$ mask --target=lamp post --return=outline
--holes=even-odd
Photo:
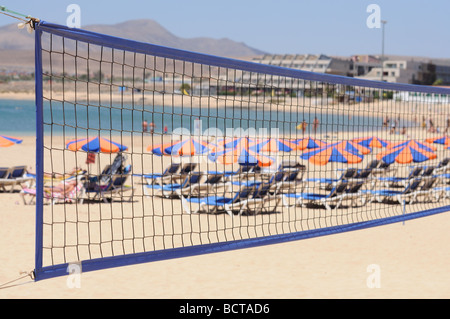
[[[385,20],[381,20],[382,26],[382,49],[381,64],[382,62],[381,69],[381,81],[383,81],[384,71],[384,47],[385,29],[385,24],[388,22]]]

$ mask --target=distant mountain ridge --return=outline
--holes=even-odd
[[[128,21],[112,25],[88,25],[83,27],[83,29],[95,32],[142,42],[150,43],[168,47],[214,55],[230,57],[244,57],[264,54],[263,51],[250,47],[244,43],[225,38],[220,39],[216,39],[204,37],[190,38],[182,38],[175,35],[170,32],[154,20],[146,19]],[[28,69],[34,63],[33,59],[34,51],[34,35],[31,35],[23,29],[18,29],[16,23],[0,27],[0,68],[16,68],[20,69],[24,68]]]
[[[139,20],[133,20],[113,25],[94,25],[86,26],[85,29],[91,31],[123,38],[175,48],[190,51],[198,52],[215,55],[231,57],[243,57],[264,54],[265,52],[248,46],[244,43],[234,41],[228,38],[216,39],[204,37],[188,38],[182,38],[175,35],[170,32],[154,20],[144,19]]]

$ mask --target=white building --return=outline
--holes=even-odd
[[[267,54],[259,57],[254,57],[252,61],[258,63],[273,65],[283,67],[318,73],[323,73],[347,76],[352,76],[351,68],[353,62],[349,59],[342,59],[331,57],[321,54],[317,55],[309,54],[293,54],[277,55]]]
[[[381,67],[372,68],[368,73],[362,76],[358,76],[356,77],[371,80],[391,82],[412,84],[417,82],[419,80],[419,76],[424,70],[425,65],[423,62],[403,60],[389,60],[383,62],[383,66]]]

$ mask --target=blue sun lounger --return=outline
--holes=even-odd
[[[199,184],[202,176],[202,174],[198,172],[194,172],[187,175],[182,183],[175,183],[159,185],[159,184],[148,185],[144,185],[144,194],[147,196],[160,196],[168,198],[174,197],[178,195],[177,191],[182,190],[189,187],[193,185]]]
[[[171,180],[170,180],[173,175],[177,174],[182,164],[178,163],[172,163],[161,173],[159,173],[145,174],[141,176],[146,180],[149,185],[157,183],[159,184],[163,184],[168,181],[171,182]]]
[[[327,210],[331,210],[331,204],[335,203],[336,210],[340,205],[343,199],[340,195],[344,194],[348,187],[348,181],[344,180],[341,180],[331,189],[329,193],[325,194],[317,193],[290,193],[284,194],[284,206],[300,206],[304,207],[308,204],[314,204],[323,205]],[[289,205],[287,201],[290,197],[291,198],[295,199],[295,204]]]
[[[388,200],[395,200],[399,202],[402,206],[414,196],[414,192],[420,189],[419,188],[424,179],[418,178],[414,178],[409,181],[406,187],[402,190],[382,189],[370,190],[366,190],[361,192],[366,193],[370,197],[369,204],[375,200],[381,202]]]
[[[254,186],[250,187],[243,187],[235,193],[233,197],[220,196],[212,195],[213,196],[194,198],[196,197],[186,198],[181,195],[182,206],[184,211],[189,214],[198,213],[216,213],[225,212],[231,216],[233,216],[233,211],[238,210],[241,214],[248,207],[244,206],[249,202],[243,203],[254,193],[255,187]],[[193,207],[197,207],[194,210]]]
[[[423,171],[423,167],[419,166],[412,169],[408,175],[409,176],[403,177],[394,177],[396,176],[388,177],[379,177],[378,180],[379,182],[383,183],[384,187],[395,186],[399,184],[400,184],[404,187],[408,184],[410,180],[420,176],[420,175]]]

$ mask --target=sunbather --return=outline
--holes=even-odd
[[[64,194],[66,195],[71,193],[76,187],[78,183],[78,179],[72,179],[70,180],[63,181],[58,184],[59,185],[53,186],[44,186],[44,192],[51,193],[55,193]]]
[[[80,173],[84,170],[79,167],[75,167],[67,173],[62,174],[60,173],[54,172],[50,173],[46,172],[43,173],[43,177],[46,179],[62,179],[70,177]],[[38,174],[34,173],[31,173],[31,172],[27,174],[35,176]]]

